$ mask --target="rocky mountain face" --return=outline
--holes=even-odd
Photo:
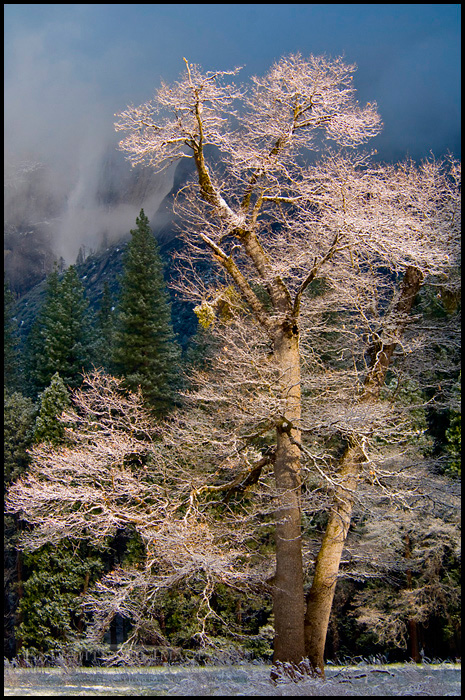
[[[12,165],[6,162],[4,174],[4,274],[13,292],[19,296],[39,282],[51,269],[54,261],[52,234],[52,223],[58,217],[60,208],[59,197],[53,193],[47,169],[43,165],[33,162],[16,163]]]
[[[45,164],[33,162],[7,163],[5,169],[4,269],[6,278],[15,296],[21,297],[42,280],[53,268],[54,261],[62,260],[68,265],[74,263],[81,249],[81,259],[91,252],[101,251],[125,240],[142,207],[158,234],[165,241],[172,236],[172,207],[170,211],[174,168],[163,174],[156,174],[149,168],[132,168],[119,152],[112,149],[94,169],[84,168],[71,185],[60,187],[57,183],[57,174],[50,171]],[[162,202],[168,193],[167,202]]]

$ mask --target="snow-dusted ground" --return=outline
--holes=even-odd
[[[373,695],[396,696],[402,695],[433,696],[461,696],[461,668],[459,664],[421,665],[410,664],[398,665],[372,665],[364,664],[348,667],[326,667],[326,682],[308,679],[297,683],[290,681],[274,685],[269,681],[270,667],[262,664],[245,664],[233,666],[215,667],[182,666],[139,668],[86,668],[69,670],[53,668],[33,669],[5,669],[5,696],[33,695],[38,696],[98,695],[171,696],[255,696],[356,696]]]

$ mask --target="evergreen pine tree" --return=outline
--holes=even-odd
[[[32,445],[34,425],[36,414],[36,407],[32,400],[17,392],[9,393],[4,389],[4,456],[3,460],[4,468],[4,484],[8,484],[18,478],[27,467],[30,461],[30,457],[27,451]]]
[[[180,350],[173,331],[171,317],[171,308],[163,276],[163,268],[158,246],[149,226],[149,221],[142,209],[136,221],[138,227],[131,231],[131,239],[128,244],[124,264],[113,357],[115,368],[120,375],[125,377],[126,386],[133,391],[140,386],[144,397],[156,414],[163,415],[174,403],[179,371]]]
[[[53,375],[58,371],[66,386],[74,388],[80,384],[82,370],[90,367],[90,332],[87,301],[84,294],[84,289],[78,277],[74,266],[70,266],[61,277],[56,267],[47,279],[46,299],[32,330],[29,342],[32,356],[30,374],[36,391],[40,391],[48,386]]]
[[[56,445],[61,443],[64,438],[64,425],[58,419],[64,409],[70,404],[69,393],[65,385],[58,372],[53,375],[50,385],[41,393],[39,413],[37,417],[34,428],[34,442],[48,442]]]
[[[49,362],[45,352],[45,344],[49,326],[51,326],[51,320],[56,313],[57,302],[59,295],[60,280],[56,262],[54,268],[47,278],[45,289],[45,299],[42,305],[35,321],[32,326],[27,339],[26,348],[26,369],[28,388],[30,394],[36,398],[38,393],[44,389],[49,383],[50,379],[53,374],[49,369]]]
[[[24,563],[27,574],[23,583],[23,595],[19,603],[19,623],[16,628],[16,635],[21,648],[33,654],[39,653],[64,654],[71,658],[74,651],[78,661],[80,632],[83,625],[82,612],[80,608],[81,596],[102,572],[104,567],[100,556],[84,542],[74,542],[63,540],[57,545],[45,545],[39,549],[24,554]]]
[[[8,393],[5,388],[4,393],[4,490],[24,473],[30,462],[30,455],[28,451],[33,441],[33,429],[36,413],[36,407],[30,398],[26,398],[19,392]],[[17,646],[15,631],[18,604],[23,592],[22,585],[22,571],[23,555],[17,548],[18,533],[21,527],[19,516],[5,515],[4,520],[4,653],[10,657],[15,655]]]

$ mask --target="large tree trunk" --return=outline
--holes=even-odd
[[[365,459],[363,452],[354,442],[354,446],[349,445],[342,458],[338,476],[339,486],[335,489],[334,499],[326,530],[316,562],[314,577],[311,588],[307,596],[307,608],[305,618],[305,653],[314,672],[324,678],[324,651],[329,619],[333,601],[342,552],[350,525],[353,503],[360,466]],[[396,346],[402,336],[413,304],[423,279],[422,271],[414,267],[408,267],[398,291],[395,295],[385,318],[385,336],[381,337],[368,349],[369,365],[360,402],[373,403],[378,400]]]
[[[276,569],[273,581],[273,605],[275,632],[273,662],[288,662],[298,665],[305,656],[304,631],[304,615],[303,572],[301,530],[301,459],[300,450],[294,441],[300,442],[301,391],[300,384],[300,365],[298,331],[295,327],[287,331],[280,332],[274,343],[274,355],[280,369],[281,393],[283,404],[282,419],[277,428],[277,447],[274,468],[277,498],[275,539],[276,553]]]

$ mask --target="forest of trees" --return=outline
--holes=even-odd
[[[460,167],[453,159],[383,166],[360,148],[382,129],[376,105],[358,106],[352,82],[354,68],[343,60],[296,56],[284,58],[246,88],[235,84],[236,71],[205,73],[190,63],[177,84],[162,86],[153,101],[121,112],[116,128],[128,133],[120,145],[133,162],[159,169],[186,157],[194,163],[194,176],[180,190],[174,204],[181,224],[177,276],[168,282],[195,305],[199,329],[183,352],[175,335],[160,253],[143,209],[127,244],[118,300],[105,288],[97,312],[91,311],[75,265],[49,274],[44,301],[26,341],[17,345],[12,296],[5,290],[5,354],[6,622],[8,655],[97,651],[110,664],[159,658],[259,657],[324,675],[324,660],[381,654],[392,659],[457,656],[460,642],[460,573],[459,528],[460,430],[459,317]]]

